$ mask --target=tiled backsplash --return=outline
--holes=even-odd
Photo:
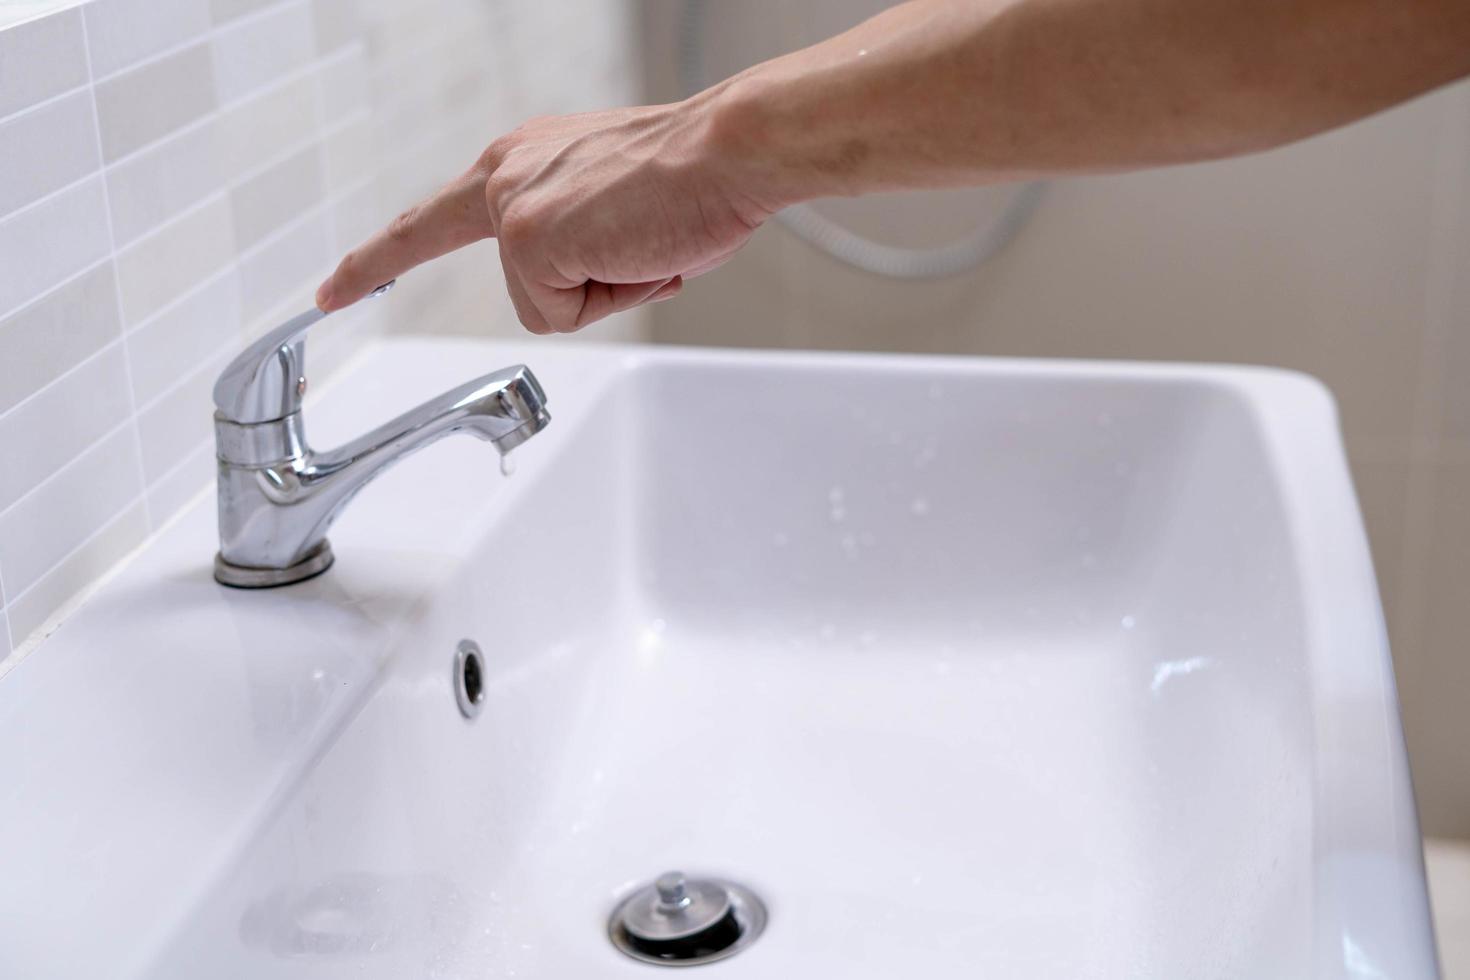
[[[0,32],[0,658],[26,639],[69,599],[165,522],[213,479],[209,390],[222,363],[250,337],[310,302],[311,291],[337,257],[401,208],[467,165],[489,139],[530,114],[593,107],[635,98],[624,5],[606,0],[425,0],[94,0]],[[500,274],[467,263],[493,263],[493,251],[480,250],[417,274],[393,309],[472,319],[476,329],[514,330],[504,302],[488,303]],[[328,372],[363,338],[385,328],[389,313],[371,308],[340,313],[310,344],[314,378]]]

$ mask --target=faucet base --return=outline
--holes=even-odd
[[[293,584],[316,576],[326,571],[333,564],[334,556],[329,542],[324,540],[300,561],[286,568],[270,568],[243,566],[230,563],[217,553],[214,564],[214,579],[223,585],[245,589],[270,588]]]

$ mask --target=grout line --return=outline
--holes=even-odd
[[[148,53],[136,61],[94,78],[94,84],[105,84],[127,74],[144,69],[166,59],[202,44],[210,44],[221,35],[229,33],[234,29],[265,18],[295,3],[300,3],[304,0],[280,0],[270,5],[232,19],[221,24],[210,24],[199,33],[161,49]]]
[[[216,108],[211,110],[173,129],[159,137],[111,161],[104,161],[102,167],[103,173],[108,173],[127,165],[139,158],[162,147],[166,144],[191,134],[217,119],[221,115]]]
[[[109,341],[43,385],[0,413],[0,421],[4,420],[44,395],[107,354],[116,346],[123,343],[123,338],[119,336]]]
[[[67,619],[104,584],[111,579],[127,560],[152,541],[153,535],[145,526],[143,537],[99,574],[94,576],[47,614],[39,626],[18,645],[14,643],[13,625],[6,624],[12,635],[12,648],[9,656],[0,660],[0,679],[14,669],[50,635],[60,623]],[[8,605],[7,609],[13,608],[15,602],[41,585],[43,579],[117,525],[140,502],[144,503],[146,520],[146,494],[141,493],[120,507],[117,513],[59,559]]]
[[[151,397],[136,409],[139,415],[146,413],[204,373],[221,370],[230,357],[236,352],[234,347],[227,347],[211,356],[188,372],[171,380],[167,386]]]
[[[330,218],[327,209],[346,194],[329,198],[306,210],[246,250],[238,254],[234,262],[191,289],[155,314],[141,322],[130,333],[141,329],[214,283],[221,276],[238,267],[244,261],[262,252],[307,225],[310,221],[322,217]],[[136,409],[139,414],[145,413],[198,376],[201,371],[219,367],[219,361],[235,352],[231,348],[218,353],[198,368],[176,379]],[[248,321],[242,317],[242,328],[261,317],[257,316]]]
[[[327,128],[315,131],[313,135],[297,141],[270,158],[221,183],[216,189],[138,235],[114,247],[117,252],[127,251],[191,217],[219,199],[227,199],[230,193],[314,146],[325,148],[325,141],[358,122],[358,112]],[[368,116],[365,110],[359,115]]]
[[[84,82],[72,88],[50,96],[0,117],[0,126],[4,126],[25,116],[33,113],[42,111],[75,95],[88,91],[91,87],[89,82]],[[0,31],[6,30],[0,27]]]
[[[197,282],[142,319],[136,325],[124,326],[124,338],[130,338],[159,321],[238,270],[238,258],[230,260],[223,266]]]
[[[142,71],[159,63],[195,47],[204,45],[209,43],[216,29],[210,26],[182,41],[176,42],[164,48],[149,53],[138,60],[93,78],[92,82],[93,86],[108,84],[123,76]]]
[[[0,216],[0,224],[4,224],[28,212],[42,207],[69,192],[76,190],[93,179],[101,179],[104,173],[103,169],[99,167],[74,180],[63,186],[47,192],[40,196]]]
[[[5,312],[0,312],[0,323],[20,313],[24,312],[80,279],[112,261],[114,256],[110,253],[85,266]]]
[[[222,118],[228,113],[245,104],[269,96],[319,70],[320,66],[312,61],[276,77],[269,83],[240,96],[218,105],[197,117],[144,144],[113,160],[104,162],[103,170],[108,172],[160,147],[175,137],[186,134]]]
[[[126,331],[120,278],[116,273],[113,277],[114,285],[114,300],[118,319],[129,410],[129,419],[135,452],[135,465],[140,491],[144,496],[144,514],[145,526],[151,529],[153,524],[146,493],[148,483],[143,461],[143,448],[138,417],[137,397],[130,348],[125,339]],[[111,210],[110,193],[105,178],[102,183],[105,224],[111,253],[115,255],[118,250]],[[87,20],[84,15],[81,19],[84,52],[89,81],[94,77]],[[95,142],[100,160],[102,153],[99,118],[93,83],[93,96],[90,100]]]
[[[345,186],[342,190],[325,198],[286,223],[280,226],[242,252],[237,253],[228,263],[197,282],[133,325],[124,325],[124,337],[130,337],[147,328],[185,304],[232,273],[238,271],[241,260],[253,257],[302,225],[318,211],[331,208],[371,184],[375,178],[368,176]]]
[[[50,473],[46,477],[0,511],[0,518],[4,517],[31,498],[44,491],[51,484],[75,466],[84,457],[115,436],[135,420],[131,417],[120,422],[102,434],[86,447]],[[17,596],[9,600],[12,605],[13,601]]]
[[[193,462],[193,455],[202,448],[206,448],[209,444],[209,438],[206,437],[180,455],[179,459],[158,475],[155,481],[155,486],[169,479],[181,471],[186,466]],[[188,498],[191,502],[197,492]]]
[[[114,241],[113,253],[125,251],[192,215],[228,192],[317,142],[321,143],[372,115],[366,108],[354,111],[326,127],[319,126],[312,137],[299,141],[280,154],[225,183],[222,189],[214,191],[139,235],[119,245]],[[114,169],[149,150],[201,127],[219,115],[218,109],[191,122],[73,182],[0,217],[0,224],[84,184],[94,178],[101,178],[104,194],[108,194],[106,176]],[[97,260],[7,311],[0,312],[1,321],[34,304],[112,259],[112,254]],[[246,98],[265,94],[280,86],[274,84]],[[93,98],[93,117],[96,126],[96,106]],[[149,319],[161,313],[162,309],[149,314]],[[107,218],[110,226],[111,217],[109,204]],[[355,182],[352,189],[360,189]]]
[[[12,608],[17,602],[40,586],[45,577],[80,552],[127,515],[130,510],[141,502],[146,506],[146,492],[142,492],[120,505],[116,512],[85,538],[63,555],[34,581],[8,602],[7,608]],[[149,537],[146,531],[144,537]]]
[[[12,15],[17,19],[11,20],[0,19],[0,31],[9,31],[30,25],[51,18],[61,18],[80,6],[72,0],[50,0],[50,3],[41,3],[36,10],[24,15]]]

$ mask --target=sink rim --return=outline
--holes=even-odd
[[[1087,378],[1204,385],[1240,400],[1252,413],[1279,483],[1302,568],[1301,580],[1308,617],[1313,720],[1317,746],[1313,796],[1319,942],[1335,949],[1351,939],[1370,960],[1380,942],[1432,949],[1421,852],[1384,623],[1363,527],[1348,474],[1332,397],[1315,378],[1276,368],[1124,362],[971,358],[926,355],[744,351],[585,344],[398,339],[377,342],[349,372],[323,386],[324,405],[363,402],[367,396],[354,394],[354,378],[365,372],[388,373],[407,360],[448,362],[447,374],[474,358],[559,364],[580,380],[576,388],[552,386],[562,429],[581,423],[609,387],[641,369],[695,365],[766,369],[832,368],[865,373],[922,372],[925,376]],[[209,501],[202,497],[61,619],[66,628],[46,641],[32,642],[0,666],[0,680],[15,672],[0,689],[0,715],[31,675],[59,672],[50,662],[81,655],[75,644],[97,603],[158,579],[165,569],[203,565],[212,545]],[[431,549],[450,563],[386,620],[349,634],[373,652],[344,674],[342,690],[321,708],[313,729],[316,748],[301,754],[300,770],[343,729],[373,688],[379,664],[395,649],[418,601],[473,555],[475,541],[444,540]],[[354,588],[370,592],[382,583],[338,569],[330,586],[340,603],[351,604]],[[282,793],[293,777],[290,771],[263,766],[256,777]],[[530,482],[522,479],[485,505],[489,520]],[[258,599],[213,597],[225,610]],[[252,641],[249,629],[234,638],[241,654]],[[32,658],[27,655],[44,644],[56,657]],[[1370,730],[1362,723],[1366,713],[1382,722]],[[345,546],[370,548],[360,534]],[[1334,488],[1332,493],[1311,492],[1323,482]]]

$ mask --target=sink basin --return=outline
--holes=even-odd
[[[605,921],[621,896],[671,867],[744,882],[770,909],[764,936],[709,971],[727,977],[1416,978],[1436,975],[1418,836],[1379,601],[1329,395],[1306,377],[1260,369],[835,355],[746,354],[548,344],[394,341],[376,347],[312,406],[314,435],[327,445],[478,371],[526,360],[549,392],[555,424],[520,450],[508,480],[481,443],[442,441],[369,487],[332,531],[338,563],[326,576],[282,591],[242,594],[212,583],[213,500],[203,498],[0,679],[0,974],[15,977],[654,977],[608,944]],[[452,681],[457,643],[470,638],[484,651],[483,704],[473,721],[460,714]]]

